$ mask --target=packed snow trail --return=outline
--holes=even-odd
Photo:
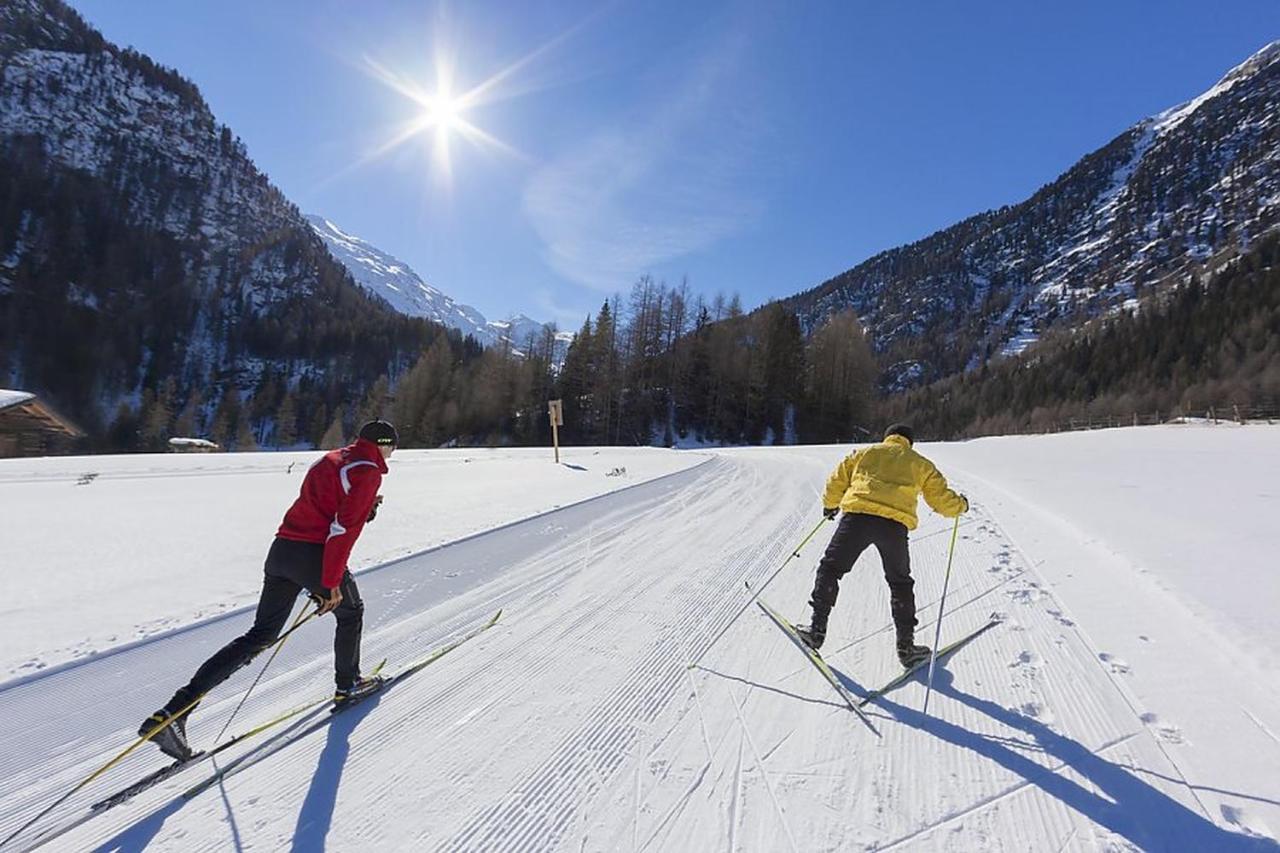
[[[1279,796],[1246,779],[1241,790],[1209,791],[1191,781],[1114,672],[1025,556],[986,512],[980,490],[968,489],[976,509],[962,520],[942,637],[944,643],[1001,614],[1005,621],[938,666],[928,718],[918,713],[924,690],[919,677],[866,706],[882,738],[863,727],[786,637],[754,606],[740,613],[751,592],[782,563],[819,516],[818,491],[840,448],[733,451],[690,471],[397,563],[359,578],[366,607],[365,660],[405,660],[503,607],[501,624],[395,691],[342,714],[323,732],[274,752],[189,802],[180,793],[199,779],[176,778],[59,840],[59,849],[283,849],[596,850],[1091,849],[1104,848],[1274,850]],[[196,625],[189,631],[0,691],[0,831],[17,825],[112,750],[201,659],[248,623],[246,615]],[[855,696],[882,685],[897,671],[886,588],[872,552],[844,579],[823,655]],[[326,622],[290,641],[244,712],[246,724],[331,686],[331,624]],[[932,627],[951,522],[926,513],[911,542],[922,633]],[[820,535],[762,593],[787,616],[802,617],[815,562],[830,535]],[[254,672],[250,668],[226,684],[221,701],[205,703],[190,730],[194,745],[207,743]],[[132,761],[94,795],[128,783],[162,762],[153,755]],[[1259,722],[1273,728],[1276,703]]]

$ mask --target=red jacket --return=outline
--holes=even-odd
[[[359,439],[352,444],[327,453],[308,470],[301,487],[300,494],[288,511],[276,535],[287,540],[324,544],[321,585],[329,589],[339,586],[352,548],[368,518],[387,466],[376,444],[365,439]]]

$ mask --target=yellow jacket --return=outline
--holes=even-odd
[[[842,461],[828,480],[823,499],[824,508],[838,508],[844,512],[870,514],[901,522],[910,530],[917,527],[916,505],[921,494],[933,510],[946,517],[955,517],[969,509],[966,499],[950,489],[945,479],[930,461],[915,451],[906,439],[898,435],[890,435],[881,443],[869,446],[851,454]]]

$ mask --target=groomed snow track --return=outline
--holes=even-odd
[[[543,850],[1154,849],[1276,849],[1273,842],[1221,827],[1117,674],[1124,663],[1103,657],[980,502],[962,524],[943,637],[960,634],[999,612],[1006,621],[940,668],[928,719],[918,713],[924,689],[917,680],[867,707],[880,736],[861,726],[785,637],[748,603],[744,582],[764,583],[818,518],[817,488],[835,460],[832,449],[728,453],[693,469],[387,565],[359,577],[366,608],[365,660],[407,661],[503,607],[500,625],[399,687],[340,716],[325,730],[249,761],[245,771],[187,802],[180,793],[212,770],[206,764],[57,839],[53,849],[292,850],[336,849]],[[0,689],[0,834],[6,835],[129,739],[133,730],[204,657],[247,625],[251,614],[240,613]],[[895,673],[886,589],[874,554],[867,554],[845,581],[828,637],[827,658],[856,694],[878,686]],[[231,731],[330,689],[331,631],[327,622],[306,628],[288,642]],[[950,523],[927,514],[911,545],[923,634],[931,639]],[[160,764],[145,748],[24,836],[27,842]],[[762,594],[784,613],[800,616],[825,531]],[[208,745],[258,668],[241,672],[202,707],[189,732],[194,744]]]

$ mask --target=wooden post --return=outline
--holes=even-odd
[[[550,424],[552,428],[553,434],[554,457],[556,464],[559,464],[558,427],[563,425],[563,415],[562,400],[557,399],[549,401],[548,408]]]

